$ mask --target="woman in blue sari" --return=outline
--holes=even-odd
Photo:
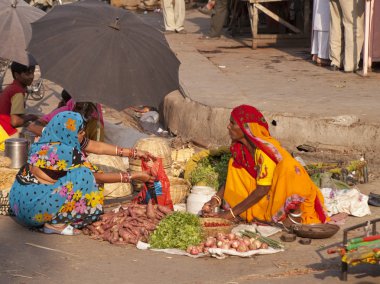
[[[25,225],[31,227],[42,227],[43,232],[67,235],[75,235],[80,233],[79,229],[97,220],[99,215],[103,213],[103,196],[101,184],[105,183],[128,182],[134,179],[144,182],[151,182],[155,179],[147,173],[142,172],[131,174],[127,172],[113,173],[102,173],[97,171],[86,159],[84,152],[106,155],[137,157],[144,159],[155,159],[149,153],[133,149],[125,149],[112,145],[87,139],[84,130],[85,124],[80,114],[67,111],[56,115],[45,128],[39,141],[31,146],[27,163],[20,169],[10,192],[10,205],[17,219]]]

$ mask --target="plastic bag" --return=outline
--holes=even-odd
[[[152,175],[156,177],[156,181],[152,184],[144,184],[140,192],[133,201],[139,204],[147,204],[151,199],[153,204],[157,204],[161,205],[166,206],[173,210],[173,203],[170,194],[170,183],[168,178],[163,167],[161,158],[157,158],[157,160],[153,162],[147,162],[143,160],[141,162],[141,167],[142,171],[146,171],[151,173]]]

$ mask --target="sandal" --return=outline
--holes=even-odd
[[[43,233],[48,234],[58,234],[62,235],[71,236],[79,235],[82,233],[79,231],[75,231],[75,228],[70,225],[67,225],[63,230],[51,228],[44,226],[42,230]]]

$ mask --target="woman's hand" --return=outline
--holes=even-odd
[[[151,160],[154,161],[157,159],[155,156],[146,151],[141,150],[137,150],[136,155],[136,157],[144,160],[147,161]]]
[[[137,172],[132,174],[132,180],[137,180],[141,182],[148,183],[153,183],[156,179],[155,177],[146,172]]]
[[[229,210],[226,211],[217,213],[214,212],[206,213],[203,211],[202,212],[204,217],[206,217],[221,218],[226,219],[232,221],[236,220],[235,219],[231,214]]]
[[[204,204],[201,211],[202,211],[202,215],[206,216],[207,214],[209,218],[211,214],[215,214],[214,209],[219,205],[216,199],[214,198],[212,198],[212,199]]]

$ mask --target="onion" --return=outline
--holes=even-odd
[[[205,243],[206,248],[207,247],[210,247],[216,243],[216,239],[213,237],[208,237]]]
[[[227,236],[228,240],[232,241],[236,239],[236,235],[233,233],[229,233]]]
[[[237,249],[239,245],[240,244],[238,240],[234,240],[233,242],[232,240],[231,246],[232,248]]]
[[[186,250],[187,253],[191,253],[191,251],[193,248],[193,246],[189,246]]]
[[[256,250],[257,248],[255,244],[256,243],[252,243],[247,247],[251,250]]]
[[[208,253],[209,251],[209,247],[204,247],[203,250],[204,253]]]
[[[248,250],[247,246],[245,244],[241,243],[240,244],[236,250],[239,252],[247,252]]]
[[[216,244],[218,248],[221,248],[223,244],[223,242],[222,241],[218,241]]]
[[[229,250],[230,248],[230,244],[226,242],[224,243],[223,244],[221,248],[222,249]]]
[[[259,248],[264,249],[268,249],[269,245],[266,243],[262,243],[261,247]]]
[[[199,251],[197,247],[193,247],[190,252],[191,255],[198,255],[199,253]]]
[[[255,244],[256,247],[259,248],[260,248],[262,244],[259,240],[256,240],[252,243]]]
[[[243,237],[243,241],[247,247],[248,246],[250,245],[248,244],[251,244],[250,238],[246,237]]]
[[[217,240],[220,241],[224,240],[225,238],[225,234],[221,233],[217,233]]]

